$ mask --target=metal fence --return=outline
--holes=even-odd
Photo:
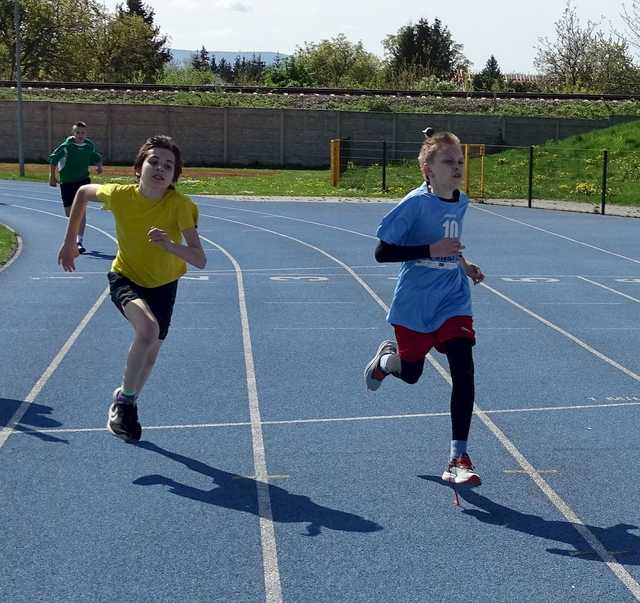
[[[640,203],[640,152],[612,152],[602,149],[570,148],[562,146],[541,146],[517,147],[465,144],[464,149],[466,162],[464,189],[470,197],[480,200],[498,199],[511,200],[526,200],[529,207],[533,207],[536,200],[570,201],[592,204],[594,211],[605,214],[607,204],[636,205]],[[400,197],[418,185],[421,180],[417,157],[422,141],[410,143],[392,143],[382,140],[362,140],[340,139],[339,144],[340,175],[335,184],[343,188],[360,191],[364,194],[390,192]]]

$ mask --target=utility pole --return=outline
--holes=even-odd
[[[21,69],[21,48],[20,25],[20,9],[19,0],[14,0],[14,17],[15,39],[15,70],[17,103],[17,141],[18,151],[19,173],[21,177],[25,177],[25,171],[23,145],[23,117],[22,94]]]

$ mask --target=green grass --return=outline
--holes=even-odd
[[[603,149],[608,150],[607,204],[640,205],[640,121],[620,125],[536,146],[534,150],[533,175],[533,199],[563,200],[599,204],[601,200],[603,169]],[[528,195],[529,161],[529,148],[519,149],[487,146],[483,166],[481,159],[472,155],[469,164],[469,193],[472,198],[515,199],[526,199]],[[388,166],[386,179],[389,192],[392,196],[401,196],[416,185],[419,179],[416,161],[404,161]],[[342,178],[342,186],[369,190],[381,184],[381,166],[348,168]],[[484,168],[484,189],[481,190],[481,172]]]
[[[0,266],[4,265],[9,260],[17,246],[17,239],[15,234],[0,224]]]

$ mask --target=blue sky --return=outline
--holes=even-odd
[[[306,42],[318,42],[343,33],[353,42],[361,41],[367,50],[383,57],[382,39],[408,23],[425,17],[431,22],[437,17],[449,28],[455,41],[464,45],[463,53],[473,62],[473,70],[481,70],[491,54],[495,55],[503,73],[534,71],[533,61],[540,36],[555,39],[554,25],[561,17],[566,4],[563,0],[460,0],[449,2],[418,2],[414,0],[370,1],[318,0],[151,0],[147,3],[155,10],[157,23],[174,48],[198,50],[203,44],[208,50],[227,51],[270,51],[289,54]],[[584,25],[589,20],[602,23],[602,28],[606,33],[612,27],[625,31],[621,16],[623,0],[574,0],[573,4]],[[105,7],[112,9],[123,0],[104,0]],[[627,8],[631,8],[631,0],[627,0]]]

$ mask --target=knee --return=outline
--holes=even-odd
[[[159,326],[156,320],[147,319],[142,321],[141,321],[136,325],[135,334],[136,338],[139,342],[141,344],[147,347],[154,345],[158,341],[159,335]]]
[[[405,382],[409,384],[416,384],[422,375],[424,363],[422,362],[414,363],[410,362],[402,361],[401,368],[400,378]]]

